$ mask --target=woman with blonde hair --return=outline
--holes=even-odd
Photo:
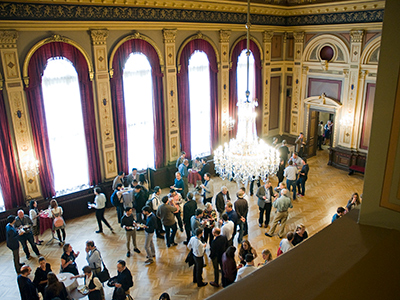
[[[264,263],[259,263],[258,266],[263,266],[270,262],[273,258],[272,257],[271,251],[268,249],[264,249],[262,252],[262,257],[264,261]]]
[[[61,246],[65,243],[66,235],[65,229],[66,225],[64,220],[62,216],[63,215],[63,211],[62,207],[58,206],[58,205],[57,201],[53,199],[53,200],[50,201],[50,206],[51,216],[53,219],[53,226],[52,231],[56,231],[59,241],[59,245]],[[61,236],[61,231],[62,233],[62,239]]]
[[[300,224],[296,226],[296,228],[293,240],[292,242],[293,246],[294,246],[300,243],[305,239],[308,238],[308,234],[306,230],[305,231],[305,226],[302,224]]]
[[[346,206],[346,209],[348,213],[352,208],[353,208],[361,204],[361,201],[359,196],[358,193],[353,193],[351,198],[348,202]]]

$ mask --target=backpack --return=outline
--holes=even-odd
[[[154,214],[153,202],[152,204],[152,202],[154,198],[149,199],[147,200],[145,205],[149,207],[150,207],[150,208]]]
[[[112,205],[116,207],[120,205],[120,204],[117,194],[117,190],[115,190],[111,196],[111,201]]]

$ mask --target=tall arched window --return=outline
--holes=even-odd
[[[0,212],[5,210],[5,206],[3,197],[1,189],[1,186],[0,189]]]
[[[51,159],[53,168],[55,190],[57,195],[63,194],[84,188],[89,186],[88,160],[82,111],[82,107],[78,79],[78,75],[71,61],[63,57],[54,57],[49,59],[46,67],[43,73],[42,82],[43,99]]]
[[[247,50],[245,48],[241,53],[238,58],[237,67],[237,89],[238,101],[242,101],[245,100],[245,95],[247,88],[247,58],[246,54]],[[252,52],[250,50],[249,63],[249,87],[250,95],[249,100],[252,100],[256,98],[255,91],[255,62],[254,57]]]
[[[189,81],[190,115],[190,126],[191,148],[191,157],[207,156],[211,154],[211,124],[210,117],[211,113],[210,90],[210,85],[209,62],[207,55],[202,51],[195,51],[190,58],[188,71]]]
[[[155,168],[154,129],[153,88],[151,70],[151,66],[147,57],[141,53],[132,53],[128,58],[125,65],[123,75],[125,106],[125,112],[128,143],[128,163],[129,169],[136,168],[141,169],[145,169],[149,167]]]

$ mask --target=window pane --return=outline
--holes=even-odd
[[[146,56],[141,53],[132,53],[125,64],[123,78],[126,122],[127,124],[128,150],[128,161],[129,169],[135,168],[140,169],[144,169],[149,167],[154,168],[155,164],[154,135],[153,91],[151,71],[151,66]]]
[[[88,187],[89,180],[88,169],[87,153],[79,86],[77,73],[72,63],[65,58],[59,57],[49,59],[42,80],[42,84],[44,104],[50,148],[50,153],[53,167],[55,188],[57,195],[68,193]]]
[[[211,155],[211,120],[210,81],[209,61],[207,55],[201,51],[195,51],[189,59],[189,89],[190,105],[191,147],[191,157],[206,156]]]
[[[4,200],[2,195],[1,186],[0,189],[0,212],[3,211],[5,211]]]
[[[247,62],[246,49],[241,52],[238,58],[237,69],[237,87],[238,101],[246,101],[247,79]],[[249,100],[255,100],[255,68],[254,57],[251,51],[250,53],[249,60],[249,89],[250,93]]]

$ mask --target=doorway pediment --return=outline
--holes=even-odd
[[[315,106],[333,109],[338,109],[342,107],[342,104],[339,102],[331,98],[326,97],[325,94],[323,94],[319,96],[314,96],[307,98],[304,100],[304,104],[311,106]]]

